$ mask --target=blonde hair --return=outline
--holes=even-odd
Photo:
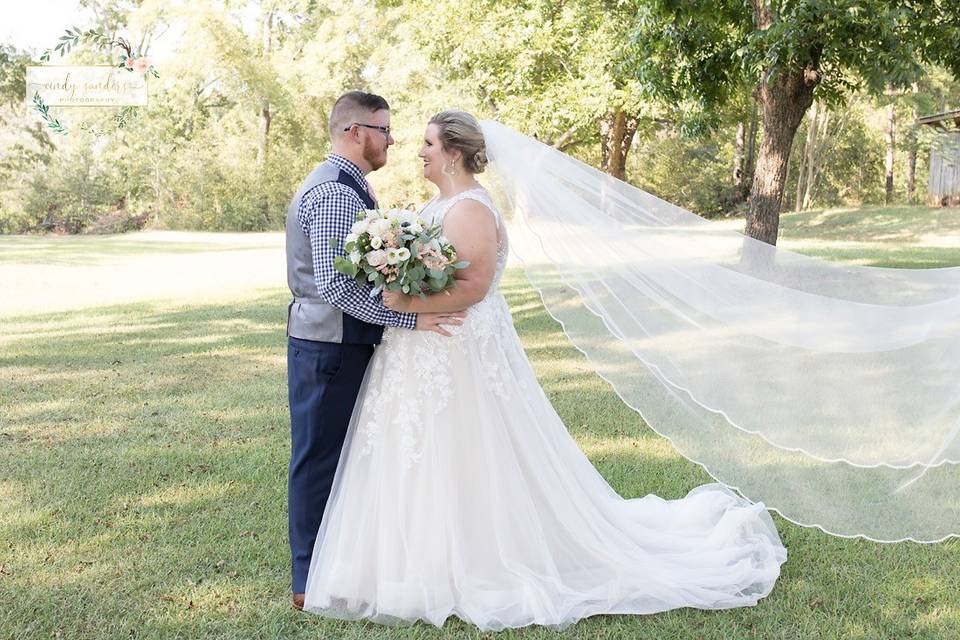
[[[437,125],[439,132],[439,138],[444,149],[449,151],[455,149],[461,151],[464,169],[469,172],[474,174],[483,172],[488,162],[483,134],[476,118],[467,112],[456,110],[446,110],[438,113],[430,119],[429,124]]]

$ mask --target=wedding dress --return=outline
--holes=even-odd
[[[498,285],[508,258],[504,223],[485,189],[475,189],[429,203],[421,215],[438,223],[456,202],[468,197],[485,205],[497,221],[499,241],[496,274],[485,298],[470,308],[463,326],[451,328],[454,338],[388,327],[370,364],[351,421],[330,497],[316,541],[307,582],[305,610],[343,619],[367,619],[388,624],[423,620],[438,626],[453,615],[486,631],[537,624],[560,628],[594,614],[646,614],[681,607],[715,609],[754,605],[772,590],[787,552],[763,503],[750,503],[720,484],[701,485],[680,500],[664,500],[654,495],[624,500],[608,485],[572,439],[538,383],[523,350]]]

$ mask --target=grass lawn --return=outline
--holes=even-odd
[[[482,638],[674,639],[805,638],[952,638],[960,636],[960,542],[886,545],[834,537],[775,518],[790,555],[772,595],[753,608],[712,612],[681,610],[650,616],[601,616],[585,620],[560,633],[535,627],[489,635],[453,619],[441,630],[422,624],[401,628],[333,621],[291,610],[288,597],[289,569],[286,536],[286,466],[289,452],[284,326],[287,291],[278,286],[236,290],[227,297],[110,301],[90,307],[27,313],[13,301],[0,302],[0,638],[346,638],[373,639]],[[642,423],[590,369],[545,311],[519,271],[510,269],[503,284],[517,327],[541,382],[565,422],[598,469],[621,495],[678,497],[709,478]],[[937,267],[960,265],[960,211],[899,208],[805,213],[783,217],[784,244],[812,254],[876,265]],[[281,245],[266,235],[249,243],[201,234],[147,238],[0,238],[0,291],[8,291],[10,274],[60,261],[80,273],[111,260],[120,274],[139,261],[217,252],[253,251],[258,260],[278,256]]]
[[[883,266],[901,268],[932,268],[948,266],[960,266],[960,208],[901,207],[873,207],[858,209],[844,208],[788,214],[781,217],[781,244],[786,248],[813,256],[868,266]]]

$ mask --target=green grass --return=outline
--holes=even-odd
[[[101,263],[110,259],[142,255],[146,252],[168,254],[188,254],[202,252],[248,251],[273,248],[283,243],[276,233],[253,233],[247,234],[225,233],[159,232],[140,232],[121,235],[97,235],[65,237],[59,236],[8,236],[0,239],[0,264],[42,262],[46,264],[58,264],[82,266]]]
[[[679,610],[651,616],[602,616],[584,620],[560,634],[537,627],[486,635],[454,619],[441,630],[422,624],[395,629],[370,624],[333,621],[290,609],[286,527],[286,468],[289,446],[283,326],[287,293],[278,288],[240,296],[229,302],[141,302],[33,315],[0,316],[0,638],[347,638],[370,639],[485,638],[670,639],[809,638],[952,638],[960,628],[960,542],[885,545],[833,537],[774,518],[791,555],[772,594],[756,607],[714,612]],[[653,492],[671,499],[710,479],[649,429],[588,366],[583,356],[569,345],[521,274],[512,268],[503,283],[519,332],[544,388],[583,449],[616,490],[629,498]],[[867,211],[861,229],[852,213],[828,214],[815,230],[816,214],[784,218],[784,236],[816,247],[817,233],[823,233],[823,255],[844,257],[831,242],[850,238],[877,246],[871,260],[897,262],[897,252],[925,247],[920,210]],[[37,239],[28,259],[40,263],[55,257],[81,268],[102,258],[103,239]],[[915,239],[872,239],[867,229],[891,228],[901,224]],[[0,284],[5,251],[25,238],[0,238]],[[153,244],[127,246],[132,256],[157,250]],[[930,266],[959,265],[934,254]]]
[[[955,240],[960,234],[960,207],[945,208],[937,207],[894,206],[890,207],[839,208],[785,214],[781,216],[781,230],[785,239],[840,240],[868,242],[921,244],[932,239],[953,236]]]
[[[960,266],[960,208],[900,207],[841,208],[788,214],[781,217],[781,245],[789,249],[822,258],[869,266],[883,266],[901,268],[933,268],[947,266]]]

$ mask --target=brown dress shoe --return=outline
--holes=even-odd
[[[305,593],[294,593],[292,599],[292,607],[298,610],[302,610],[304,605],[305,597]]]

